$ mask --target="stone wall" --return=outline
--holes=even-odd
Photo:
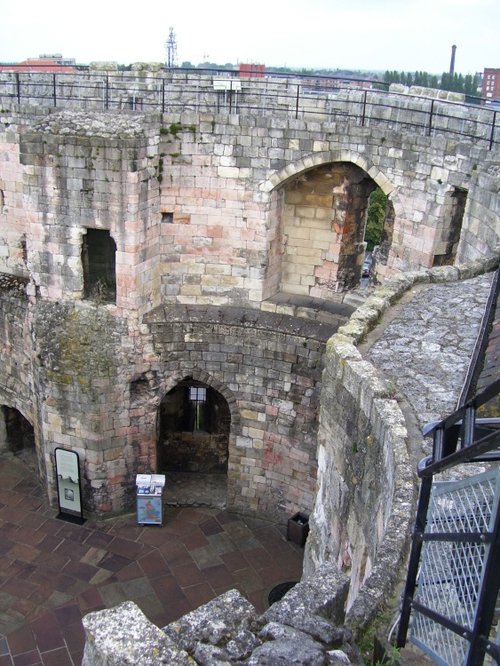
[[[0,275],[0,357],[2,361],[2,371],[0,375],[0,451],[10,449],[6,419],[8,408],[10,415],[15,410],[23,415],[30,427],[37,427],[36,432],[30,433],[30,439],[35,433],[37,458],[41,461],[42,450],[40,434],[38,430],[38,403],[33,370],[33,348],[28,315],[28,300],[26,296],[26,279],[4,275]],[[45,473],[45,466],[43,463],[38,466],[43,479]],[[15,433],[20,436],[20,442],[22,437],[21,433]]]
[[[2,109],[0,129],[1,271],[27,279],[26,323],[17,363],[35,347],[32,372],[19,375],[18,395],[27,396],[22,411],[34,424],[51,491],[53,480],[52,452],[55,445],[73,448],[83,455],[87,510],[116,512],[130,506],[134,474],[156,468],[156,421],[159,402],[175,383],[194,373],[234,399],[233,441],[229,464],[230,496],[249,508],[265,511],[280,496],[284,510],[310,508],[315,465],[312,461],[317,418],[319,367],[325,338],[290,332],[289,325],[277,316],[252,338],[255,313],[314,317],[339,325],[339,319],[317,310],[319,297],[327,310],[344,299],[347,290],[357,286],[363,257],[364,212],[370,190],[378,184],[391,198],[391,216],[387,260],[376,267],[378,280],[441,261],[447,230],[461,225],[460,241],[447,261],[458,263],[496,255],[500,224],[496,152],[468,141],[415,134],[409,126],[400,131],[351,122],[349,115],[315,120],[285,116],[190,112],[165,114],[45,110],[41,107]],[[185,305],[217,307],[207,321],[197,321],[194,309],[183,321],[170,320],[174,308]],[[294,452],[292,471],[299,481],[297,491],[276,469],[285,449],[291,446]],[[229,327],[226,346],[224,312],[237,306],[248,309],[246,326]],[[463,199],[463,217],[456,222],[450,200],[458,191]],[[308,308],[281,305],[289,296],[305,299]],[[100,278],[112,272],[113,289],[100,290]],[[16,324],[6,320],[6,335],[13,340]],[[261,407],[266,401],[279,417],[277,422]],[[359,424],[359,437],[371,436],[364,424]]]
[[[389,194],[395,214],[387,262],[377,268],[380,280],[394,272],[432,266],[436,256],[442,254],[443,225],[449,224],[449,196],[459,187],[466,199],[456,260],[463,262],[491,255],[498,241],[498,194],[495,187],[497,164],[494,153],[465,142],[351,125],[346,121],[335,123],[260,117],[234,117],[192,114],[155,116],[61,112],[42,118],[31,115],[32,127],[25,128],[29,115],[8,116],[9,132],[5,132],[0,187],[3,193],[5,229],[0,269],[29,275],[43,297],[81,299],[85,281],[81,264],[82,243],[87,228],[108,231],[116,246],[116,305],[141,314],[163,302],[211,304],[242,304],[250,302],[254,305],[283,290],[329,299],[356,285],[363,256],[364,212],[370,190],[378,184]],[[353,229],[334,219],[332,204],[302,193],[302,202],[294,203],[303,184],[340,167],[339,162],[359,171],[365,192],[354,192],[359,186],[348,177],[342,202],[336,194],[335,215],[344,215]]]
[[[85,71],[57,74],[38,72],[0,72],[0,102],[3,107],[19,104],[93,111],[105,110],[177,112],[181,109],[205,113],[245,114],[249,112],[261,116],[290,116],[312,120],[333,122],[347,117],[358,123],[378,127],[388,125],[420,134],[470,135],[475,142],[478,138],[488,144],[492,136],[498,143],[498,130],[494,131],[494,111],[483,106],[463,104],[464,97],[453,93],[418,87],[392,86],[388,92],[369,88],[369,83],[363,87],[352,86],[340,80],[299,77],[277,77],[270,74],[263,78],[242,77],[229,72],[215,73],[165,70],[160,66],[137,65],[132,71],[118,72],[116,65],[101,63]]]
[[[156,378],[159,384],[156,395],[162,395],[186,377],[205,383],[221,393],[228,403],[231,413],[228,468],[228,505],[238,510],[273,516],[277,511],[284,516],[299,507],[307,511],[312,508],[316,474],[316,437],[322,360],[326,341],[337,327],[311,320],[241,308],[179,307],[166,306],[151,312],[144,318],[152,333],[154,349],[160,361],[156,365]]]
[[[328,342],[321,398],[318,462],[318,491],[314,510],[311,516],[302,581],[260,617],[238,593],[232,591],[157,631],[131,603],[92,614],[83,619],[87,637],[84,664],[132,663],[139,651],[145,656],[145,663],[154,663],[148,655],[167,653],[172,663],[225,664],[244,662],[248,664],[300,663],[335,664],[362,663],[353,641],[389,600],[404,565],[416,500],[415,474],[410,458],[407,424],[392,388],[360,354],[356,347],[390,307],[417,283],[467,279],[498,268],[498,256],[487,262],[479,262],[458,268],[444,267],[393,278],[377,289]]]
[[[127,388],[134,366],[127,358],[133,350],[126,321],[112,315],[103,307],[92,305],[77,308],[71,301],[61,304],[42,301],[32,308],[32,330],[36,332],[36,345],[34,351],[37,361],[33,369],[38,389],[44,463],[48,477],[50,494],[54,497],[55,485],[54,449],[59,446],[79,453],[82,469],[84,508],[90,512],[117,512],[131,506],[133,480],[141,463],[141,435],[131,427],[131,406]]]
[[[378,373],[372,364],[362,358],[357,346],[376,325],[383,314],[415,283],[453,281],[469,278],[495,269],[498,265],[497,257],[486,262],[464,265],[460,268],[443,267],[392,278],[374,292],[328,342],[322,383],[320,421],[318,436],[318,478],[316,502],[310,520],[310,532],[306,546],[304,573],[310,576],[326,561],[334,563],[350,577],[350,585],[347,603],[347,621],[351,627],[358,629],[365,625],[388,598],[404,563],[416,498],[414,463],[412,459],[409,432],[419,432],[407,413],[403,414],[397,393],[392,383]]]

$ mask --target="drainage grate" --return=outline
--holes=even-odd
[[[286,593],[296,585],[298,581],[288,581],[280,584],[274,587],[270,592],[268,596],[268,602],[270,606],[283,598]]]

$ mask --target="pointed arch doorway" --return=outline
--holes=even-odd
[[[190,379],[184,379],[165,395],[159,406],[157,453],[157,472],[166,475],[166,484],[165,495],[167,504],[183,506],[210,506],[221,508],[226,505],[227,493],[227,477],[231,415],[228,403],[223,395],[207,384]]]
[[[38,465],[36,453],[35,436],[34,427],[18,409],[5,405],[0,405],[0,451],[4,450],[10,452],[16,457],[20,458],[32,471],[38,475]]]

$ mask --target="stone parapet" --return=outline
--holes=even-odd
[[[310,519],[310,531],[305,554],[304,573],[311,576],[323,561],[334,562],[351,577],[346,622],[356,632],[361,631],[384,603],[388,601],[404,562],[416,498],[415,474],[407,422],[399,403],[398,391],[388,377],[381,376],[374,366],[363,358],[358,347],[387,311],[414,285],[451,282],[476,276],[497,269],[499,262],[498,256],[487,261],[432,269],[394,277],[377,289],[328,342],[322,381],[320,424],[318,435],[318,479],[316,503]]]
[[[205,666],[219,666],[244,663],[248,666],[308,664],[320,666],[347,664],[361,665],[363,661],[353,641],[352,633],[343,627],[345,601],[348,579],[332,566],[325,565],[318,576],[299,583],[260,617],[253,606],[235,590],[231,590],[160,630],[149,622],[134,603],[128,602],[114,608],[89,614],[83,619],[86,635],[85,653],[82,666],[114,666],[120,664],[137,664],[143,666],[164,663],[175,665],[198,664]]]

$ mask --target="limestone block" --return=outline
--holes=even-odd
[[[295,665],[324,666],[325,660],[325,655],[320,645],[311,643],[305,643],[298,639],[289,639],[285,640],[277,640],[265,643],[254,651],[247,663],[250,666],[273,666],[276,664],[286,664],[291,666]]]
[[[255,629],[258,625],[256,609],[236,590],[231,590],[168,625],[164,628],[165,634],[187,651],[193,654],[198,643],[205,643],[211,645],[223,645],[232,640],[237,640],[238,635],[243,631]]]
[[[328,629],[321,623],[321,619],[328,620],[336,626],[342,626],[344,621],[344,611],[349,585],[349,578],[332,563],[321,564],[313,575],[300,582],[293,588],[279,601],[274,604],[264,613],[263,618],[266,622],[276,622],[294,627],[322,640],[321,636]],[[307,619],[313,616],[316,620],[316,626]]]
[[[133,602],[126,602],[114,608],[88,614],[82,620],[86,636],[86,642],[82,666],[153,666],[159,663],[164,663],[173,666],[188,666],[194,663],[187,653],[159,628],[152,624]]]

